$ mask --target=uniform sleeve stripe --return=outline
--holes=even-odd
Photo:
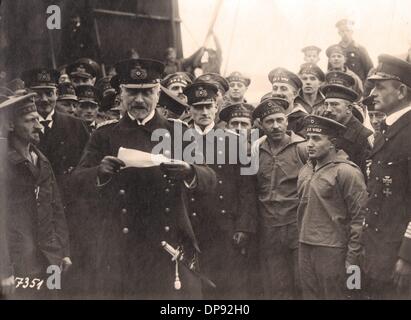
[[[411,231],[410,233],[407,229],[407,231],[404,235],[404,237],[409,238],[411,239]]]

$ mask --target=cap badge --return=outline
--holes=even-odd
[[[200,87],[196,90],[195,95],[198,98],[207,97],[207,91],[202,87]]]
[[[84,66],[82,65],[80,65],[76,68],[77,72],[82,73],[86,73],[86,70]]]
[[[147,78],[147,70],[140,67],[141,66],[137,66],[131,70],[130,73],[130,77],[135,80],[142,80]]]
[[[94,95],[92,90],[86,90],[84,93],[85,97],[92,98],[94,97]]]
[[[37,75],[37,80],[41,82],[50,82],[51,80],[51,76],[47,71],[43,71]]]

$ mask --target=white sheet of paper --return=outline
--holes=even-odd
[[[164,162],[172,162],[172,160],[160,154],[153,154],[134,149],[131,149],[120,147],[118,153],[117,157],[125,163],[127,167],[132,167],[143,168],[157,166]]]

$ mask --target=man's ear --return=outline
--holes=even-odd
[[[335,137],[330,137],[329,139],[331,143],[331,147],[335,149],[335,151],[338,151],[339,147],[338,146],[338,139]]]
[[[408,94],[408,89],[406,85],[402,84],[401,84],[398,89],[399,91],[399,96],[398,96],[400,100],[402,100],[406,98]]]
[[[353,103],[347,102],[347,114],[350,113],[352,113],[352,111],[354,107]]]

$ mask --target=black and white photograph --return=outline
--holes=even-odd
[[[307,300],[411,300],[411,0],[2,0],[0,10],[0,300],[154,300],[153,314],[166,317],[203,318],[250,315],[258,309],[250,301]]]

